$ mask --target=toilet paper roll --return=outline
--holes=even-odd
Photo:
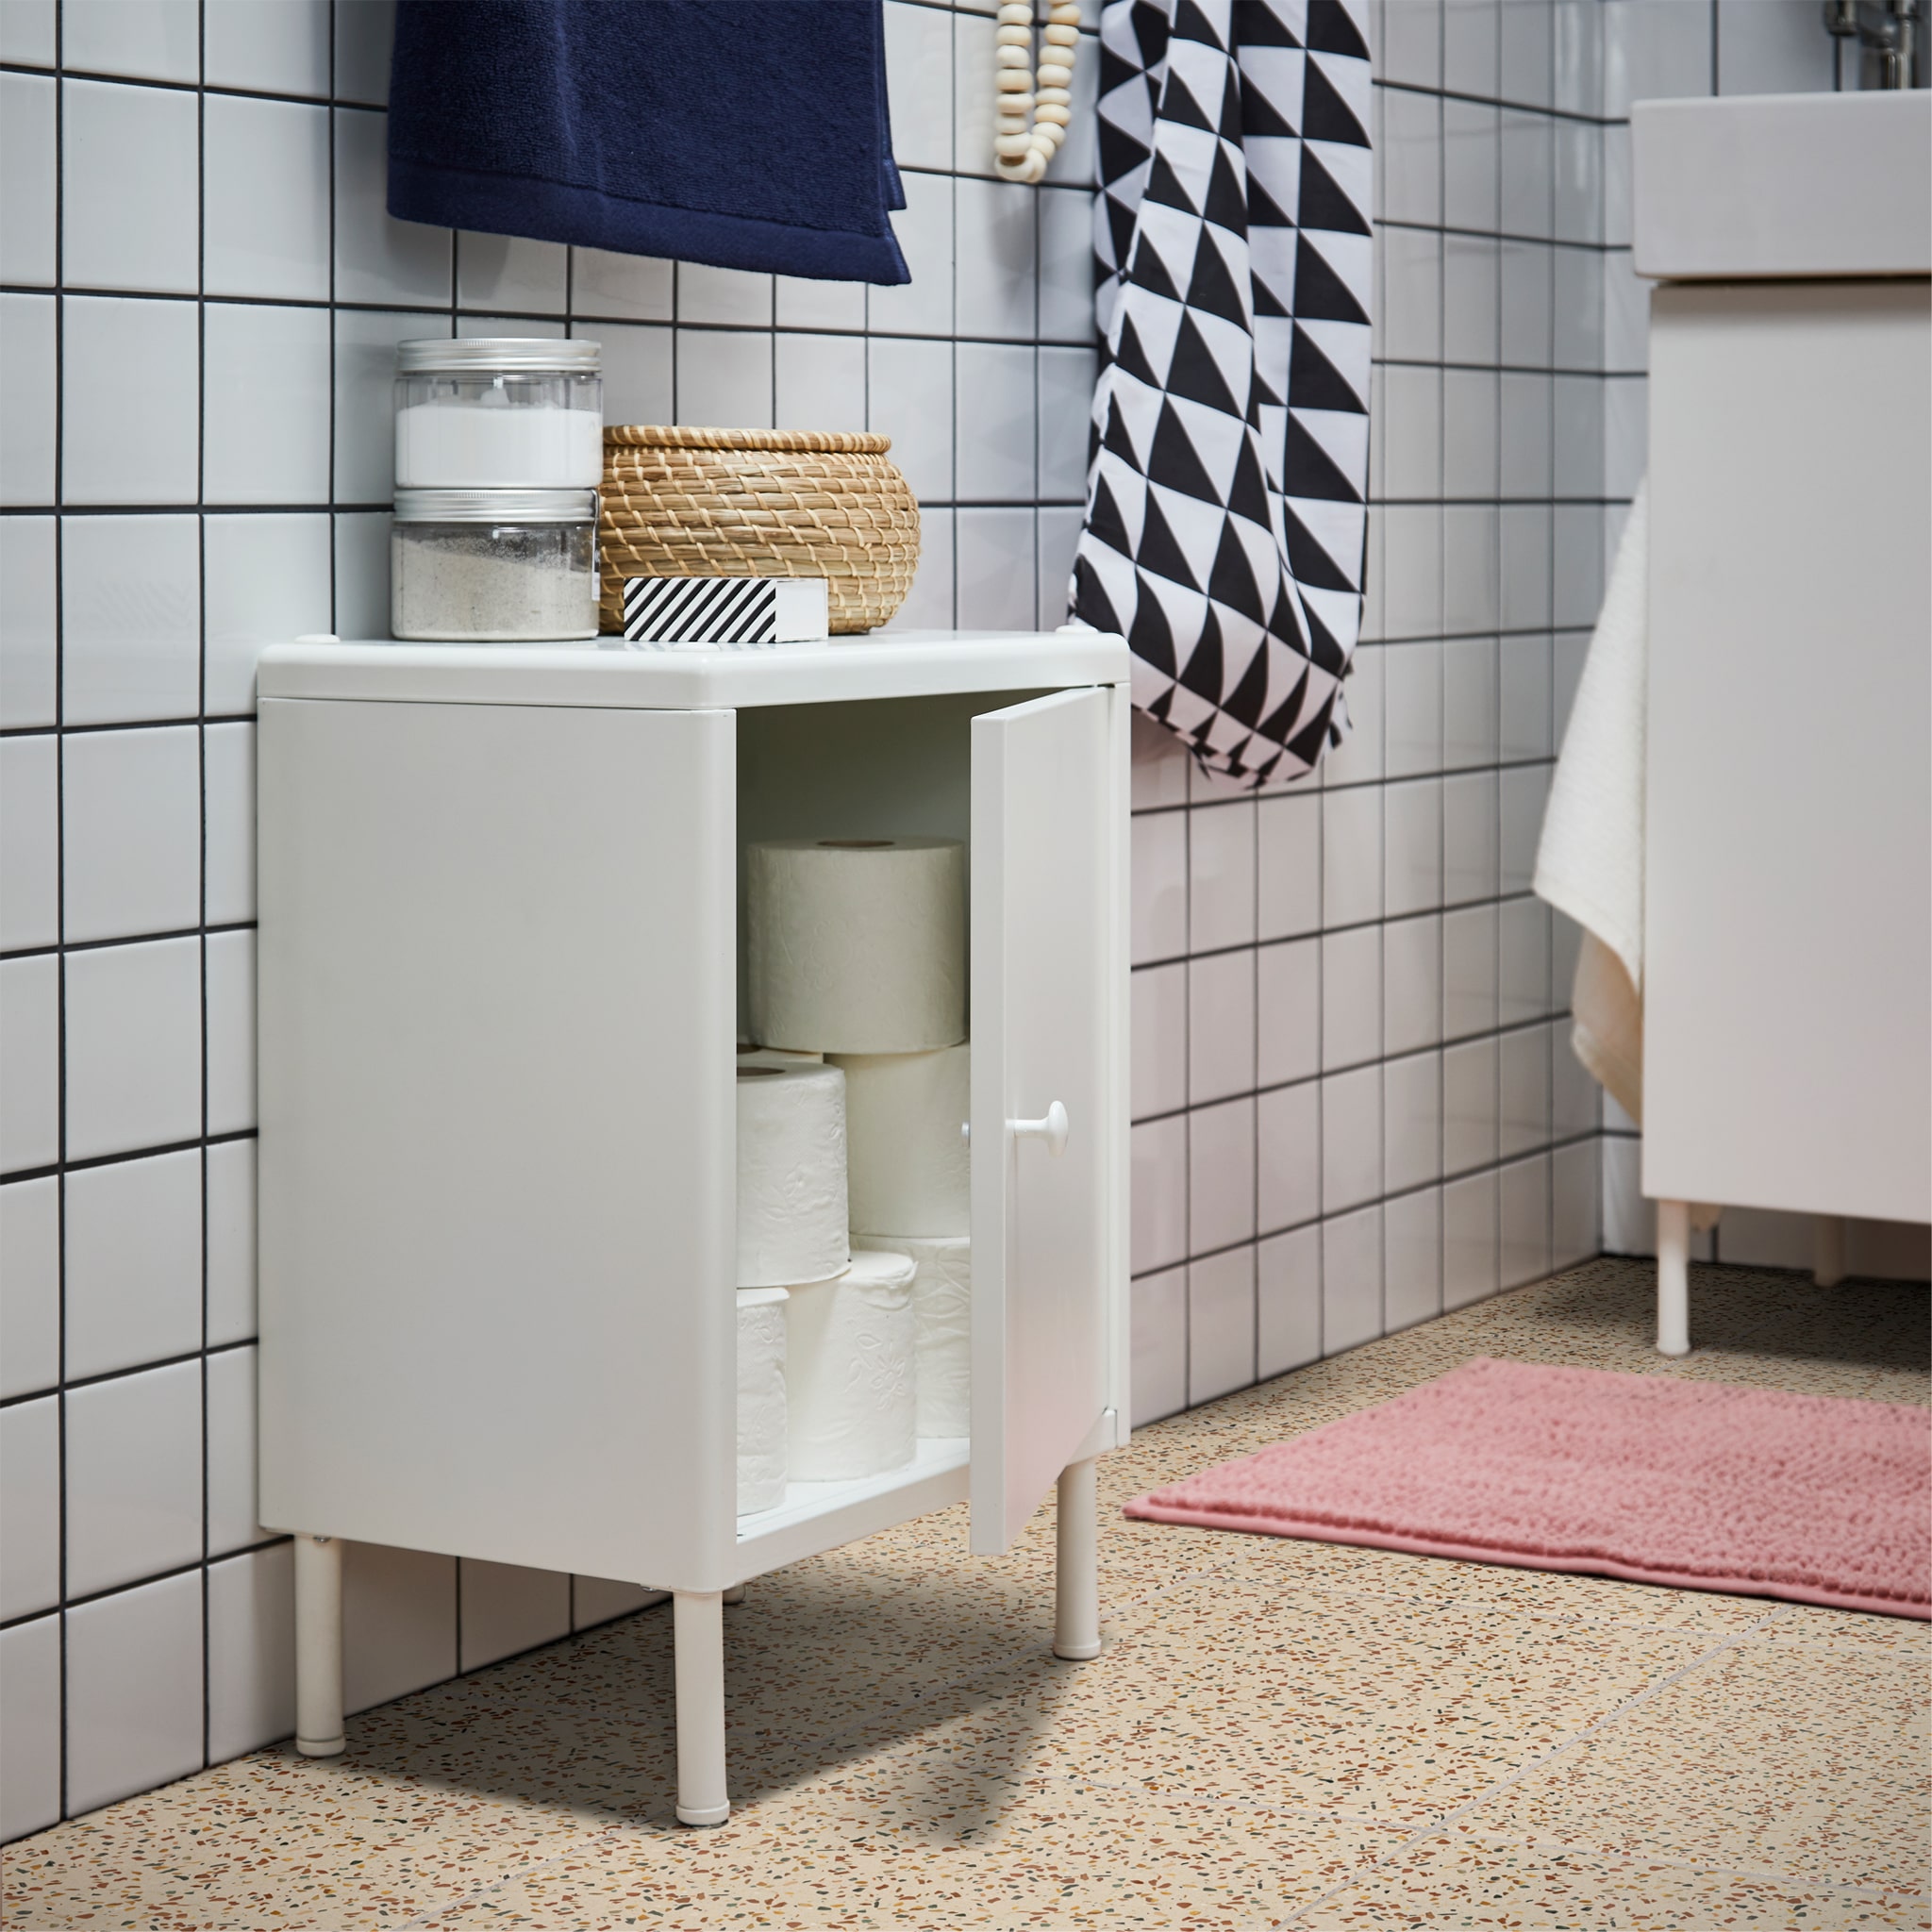
[[[741,1516],[777,1507],[783,1501],[788,1476],[788,1425],[786,1378],[788,1291],[779,1287],[737,1291],[737,1513]]]
[[[817,1052],[796,1052],[761,1047],[741,1042],[737,1050],[737,1063],[740,1068],[761,1066],[816,1065],[824,1063],[824,1054]]]
[[[793,1289],[788,1307],[788,1391],[790,1474],[793,1481],[847,1480],[892,1471],[911,1461],[916,1452],[915,1328],[911,1293],[916,1263],[899,1252],[857,1254],[848,1272],[833,1280]]]
[[[831,1057],[846,1076],[849,1222],[854,1232],[885,1235],[906,1228],[918,1228],[924,1237],[964,1236],[970,1232],[970,1162],[967,1143],[960,1130],[970,1109],[969,1046],[965,1043],[929,1053]]]
[[[783,1048],[859,1054],[923,1052],[956,1044],[966,1037],[966,864],[964,848],[958,841],[912,838],[859,841],[782,841],[753,842],[747,849],[748,1021],[757,1038]]]
[[[841,1271],[848,1262],[844,1074],[833,1066],[805,1064],[739,1068],[737,1084],[738,1286],[788,1286],[824,1279]]]
[[[854,1251],[899,1253],[910,1258],[916,1267],[912,1286],[916,1400],[916,1435],[920,1438],[964,1438],[971,1433],[971,1242],[966,1239],[864,1238],[854,1235]]]

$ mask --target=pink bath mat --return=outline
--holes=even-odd
[[[1571,1571],[1917,1618],[1932,1617],[1932,1413],[1923,1408],[1642,1375],[1479,1358],[1396,1398],[1129,1502],[1128,1516],[1547,1570]]]

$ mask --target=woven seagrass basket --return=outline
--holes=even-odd
[[[606,633],[621,632],[623,580],[639,575],[820,575],[827,580],[830,629],[835,635],[866,631],[888,621],[908,593],[919,557],[918,501],[887,456],[891,439],[881,435],[622,425],[606,427],[599,536],[602,573],[601,626]]]

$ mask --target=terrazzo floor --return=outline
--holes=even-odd
[[[1821,1291],[1801,1276],[1701,1269],[1693,1281],[1694,1356],[1673,1364],[1650,1349],[1651,1270],[1604,1259],[1146,1429],[1102,1465],[1105,1655],[1079,1666],[1049,1657],[1053,1524],[1047,1508],[1005,1559],[970,1560],[956,1510],[759,1579],[726,1622],[734,1818],[722,1831],[682,1831],[672,1823],[671,1622],[666,1606],[352,1720],[347,1757],[320,1764],[270,1749],[20,1842],[4,1855],[4,1925],[10,1927],[269,1928],[732,1927],[1585,1928],[1927,1927],[1927,1624],[1742,1598],[1126,1521],[1116,1508],[1130,1494],[1394,1394],[1479,1353],[1919,1404],[1928,1401],[1926,1291],[1868,1282]]]

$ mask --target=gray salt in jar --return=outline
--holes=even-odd
[[[397,491],[391,539],[391,629],[396,639],[483,642],[590,640],[598,634],[597,494],[593,490],[421,489]]]

